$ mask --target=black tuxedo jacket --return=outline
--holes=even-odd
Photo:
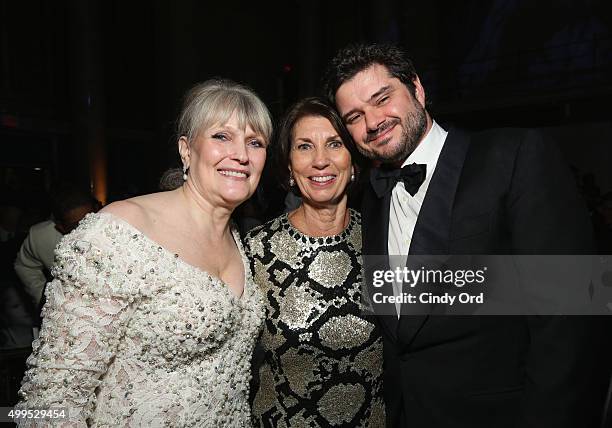
[[[604,321],[591,317],[451,316],[401,316],[379,316],[384,338],[385,390],[388,426],[413,428],[506,427],[596,427],[600,419],[609,378],[608,352],[602,331]],[[571,175],[557,148],[535,131],[516,129],[500,129],[471,134],[456,129],[449,132],[417,220],[410,247],[410,254],[590,254],[592,249],[590,222]],[[364,193],[362,208],[363,254],[387,255],[390,193],[380,199],[368,185]]]

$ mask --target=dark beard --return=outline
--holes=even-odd
[[[395,163],[402,162],[415,150],[425,133],[427,126],[427,118],[425,110],[417,101],[412,101],[415,107],[414,111],[408,113],[402,120],[402,132],[400,142],[395,151],[382,155],[377,153],[369,152],[362,150],[360,145],[357,145],[358,150],[365,156],[370,159],[384,163]]]

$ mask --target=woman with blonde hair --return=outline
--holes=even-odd
[[[78,228],[63,239],[56,253],[55,278],[49,285],[40,340],[34,343],[20,395],[22,399],[17,408],[67,408],[66,424],[101,426],[249,426],[248,386],[250,375],[250,357],[262,320],[261,296],[254,284],[238,233],[229,220],[232,211],[254,193],[266,161],[266,149],[272,130],[269,112],[260,99],[244,86],[226,80],[211,80],[196,86],[187,94],[178,123],[178,148],[183,164],[183,184],[175,190],[146,195],[110,204],[99,213],[88,215]]]

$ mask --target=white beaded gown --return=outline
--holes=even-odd
[[[35,341],[20,393],[22,399],[17,408],[68,408],[71,420],[57,420],[52,423],[62,426],[124,427],[130,426],[215,427],[222,426],[241,427],[250,425],[249,393],[250,359],[263,319],[263,303],[260,291],[254,285],[247,260],[236,229],[232,233],[242,256],[245,272],[245,287],[241,298],[235,297],[222,281],[187,263],[145,236],[132,226],[112,214],[88,214],[77,229],[63,239],[56,252],[55,279],[47,286],[47,302],[43,311],[44,319],[39,340]]]

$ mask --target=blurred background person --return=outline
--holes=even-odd
[[[19,221],[22,211],[19,207],[11,204],[2,204],[0,207],[0,243],[7,242],[14,237],[18,229]]]
[[[32,226],[21,246],[14,263],[14,268],[26,292],[30,298],[34,308],[40,309],[46,283],[51,279],[51,268],[54,262],[54,251],[63,236],[74,229],[86,214],[97,211],[100,207],[100,203],[93,197],[89,191],[71,183],[60,183],[52,193],[52,219],[41,222]],[[37,309],[36,314],[40,313]]]
[[[182,186],[184,183],[182,170],[179,168],[170,168],[163,172],[159,180],[158,187],[159,191],[169,191],[174,190]]]
[[[32,328],[35,324],[32,307],[29,303],[28,299],[23,290],[13,268],[13,261],[24,235],[19,229],[23,211],[19,205],[4,193],[0,193],[3,199],[0,209],[0,349],[10,349],[29,346],[33,337]]]

